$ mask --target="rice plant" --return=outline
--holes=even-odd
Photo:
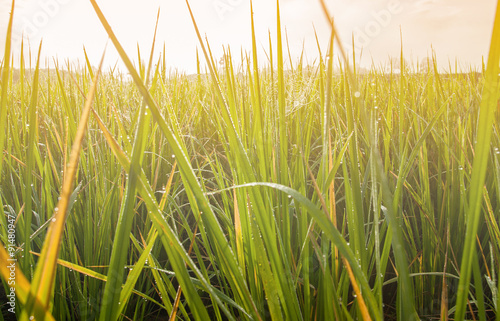
[[[344,52],[333,18],[322,0],[323,9],[331,27],[330,39],[317,39],[319,59],[312,65],[286,58],[278,0],[276,4],[277,35],[270,35],[267,60],[259,56],[252,9],[248,16],[252,31],[252,50],[241,54],[241,63],[228,47],[219,65],[196,23],[196,13],[185,0],[200,47],[193,55],[199,67],[195,76],[166,71],[165,45],[159,59],[155,59],[156,29],[146,63],[140,49],[135,57],[125,51],[95,0],[89,0],[127,72],[93,66],[84,50],[84,66],[55,63],[52,69],[40,68],[41,43],[32,63],[29,47],[21,46],[19,68],[14,68],[11,51],[12,24],[16,16],[13,0],[4,54],[1,64],[0,131],[0,203],[4,214],[0,219],[1,320],[357,320],[489,320],[498,319],[500,232],[500,140],[498,122],[500,47],[500,7],[497,8],[487,63],[481,70],[452,68],[445,72],[439,71],[434,56],[426,70],[404,63],[403,54],[399,73],[375,68],[363,73]],[[339,71],[334,60],[335,49],[340,52]],[[329,44],[325,53],[319,44],[325,41]]]

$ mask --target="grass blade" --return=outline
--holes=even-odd
[[[7,93],[9,81],[10,65],[11,46],[12,30],[14,11],[15,5],[15,0],[12,1],[12,2],[7,29],[5,47],[1,77],[0,109],[0,125],[3,128],[7,128],[6,122],[7,120]],[[0,133],[0,149],[2,152],[5,144],[6,131],[2,130]],[[3,165],[3,151],[0,159],[0,174],[2,173]]]
[[[473,251],[475,251],[476,235],[481,215],[481,209],[483,190],[488,164],[489,157],[489,153],[494,115],[499,98],[500,89],[498,77],[500,70],[500,2],[497,2],[494,25],[490,44],[490,48],[485,76],[485,82],[482,95],[478,123],[478,128],[472,172],[469,193],[469,209],[466,214],[467,219],[466,232],[464,242],[464,247],[460,269],[460,280],[458,288],[458,295],[456,305],[455,319],[460,320],[465,319],[466,305],[470,281],[473,258]]]

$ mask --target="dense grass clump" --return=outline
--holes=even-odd
[[[93,68],[88,58],[85,66],[56,65],[51,69],[31,68],[21,52],[21,69],[10,67],[10,34],[2,66],[0,133],[3,155],[0,165],[0,201],[5,214],[0,218],[1,270],[5,293],[9,293],[9,271],[3,261],[16,257],[16,314],[19,319],[76,320],[168,320],[332,320],[493,319],[498,312],[498,275],[500,247],[500,147],[498,103],[498,48],[492,45],[488,66],[479,71],[454,68],[439,72],[434,63],[425,69],[400,62],[397,73],[376,67],[363,73],[342,64],[339,70],[333,70],[333,32],[329,50],[312,66],[299,62],[285,64],[279,30],[277,48],[269,48],[268,68],[259,68],[255,37],[252,52],[243,55],[243,64],[236,66],[228,49],[221,64],[215,64],[208,46],[199,39],[207,68],[194,75],[167,73],[163,53],[158,61],[132,63],[94,1],[90,1],[130,73]],[[10,245],[9,223],[15,221],[15,243]],[[497,25],[492,38],[499,37]]]

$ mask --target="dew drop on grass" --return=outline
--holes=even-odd
[[[360,92],[358,91],[357,90],[354,94],[355,97],[358,98],[361,96]]]
[[[34,316],[30,316],[29,319],[30,320],[34,320]]]
[[[59,208],[57,207],[55,207],[54,210],[56,212],[58,212]]]
[[[51,222],[52,220],[52,222],[56,222],[56,218],[52,218]]]

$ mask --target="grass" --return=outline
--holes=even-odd
[[[341,43],[325,6],[332,29],[328,50],[313,66],[285,59],[278,2],[276,48],[269,39],[267,68],[260,68],[254,31],[251,52],[243,52],[241,66],[235,66],[230,48],[226,48],[222,64],[215,64],[208,41],[203,41],[193,12],[186,0],[199,41],[198,74],[191,76],[165,72],[165,46],[159,60],[153,61],[155,38],[146,64],[138,50],[136,62],[124,51],[95,0],[90,2],[132,79],[114,70],[94,69],[84,51],[86,65],[41,70],[38,57],[34,69],[21,48],[19,71],[12,68],[9,26],[2,68],[0,124],[6,129],[0,133],[3,156],[0,160],[0,201],[5,213],[0,220],[1,262],[8,260],[8,218],[16,218],[16,316],[21,320],[124,320],[135,319],[162,320],[355,320],[404,320],[417,319],[494,320],[498,313],[500,178],[500,140],[498,124],[499,22],[497,11],[487,66],[480,72],[450,67],[447,72],[439,72],[435,63],[425,69],[400,63],[400,74],[375,67],[363,73],[344,55],[340,71],[334,71],[333,42]],[[2,262],[0,272],[6,292],[10,272]],[[3,319],[11,316],[2,305]]]

